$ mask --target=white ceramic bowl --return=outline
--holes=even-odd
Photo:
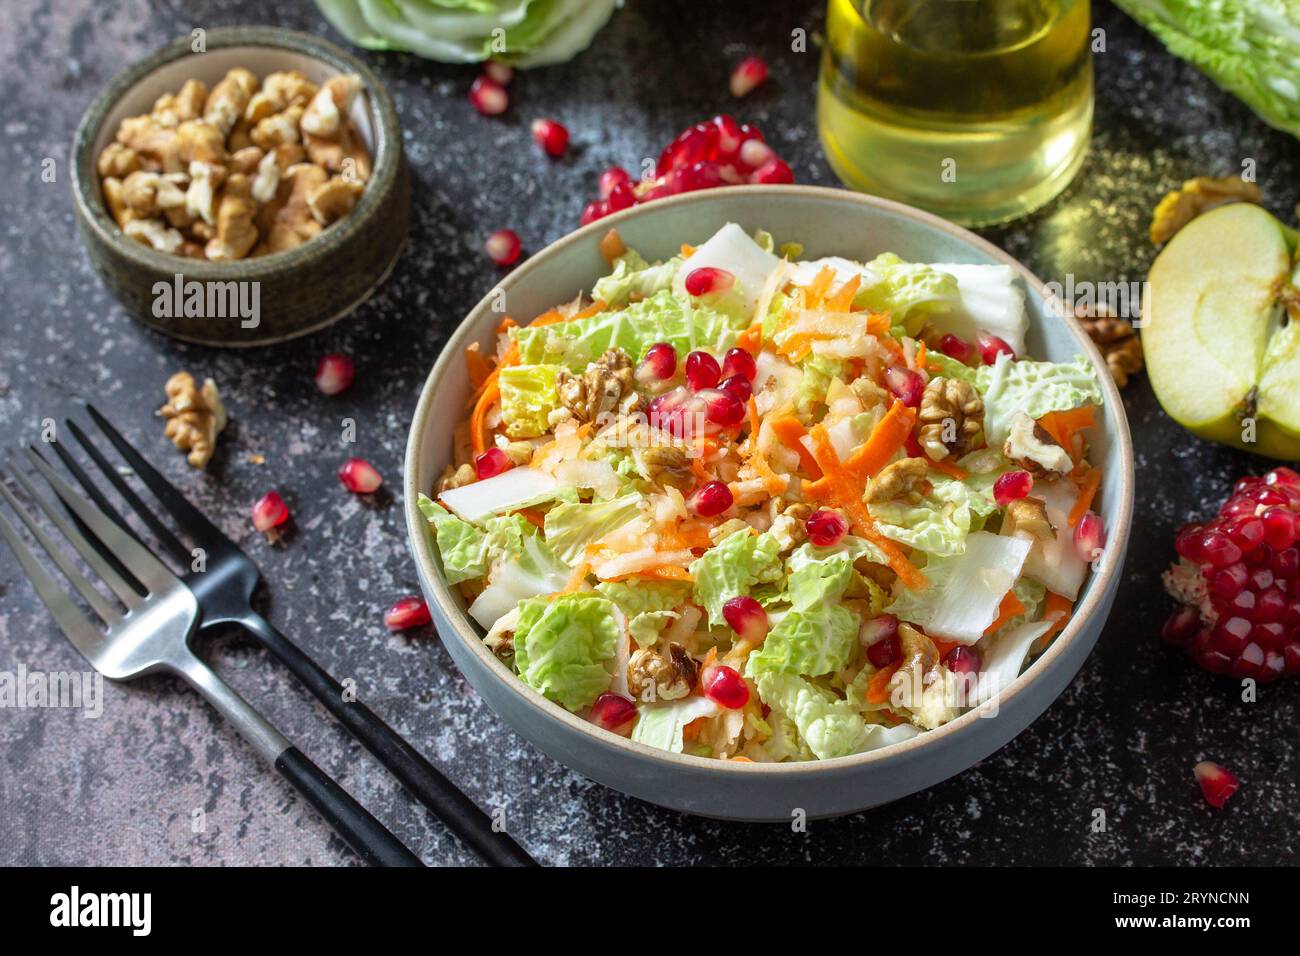
[[[455,661],[490,706],[520,734],[560,762],[612,788],[670,808],[726,819],[788,821],[798,809],[813,817],[837,815],[879,805],[930,786],[972,766],[1011,740],[1054,701],[1079,669],[1100,634],[1118,587],[1131,523],[1133,473],[1131,443],[1122,403],[1099,353],[1082,330],[1047,307],[1044,285],[1018,262],[970,232],[911,207],[842,190],[795,186],[728,187],[678,196],[633,208],[581,229],[552,244],[511,273],[475,307],[447,343],[421,392],[408,441],[404,479],[407,528],[420,579],[440,635]],[[1063,361],[1083,352],[1094,362],[1105,393],[1105,410],[1092,452],[1104,475],[1098,506],[1110,536],[1099,566],[1084,586],[1071,621],[1047,651],[1000,695],[996,717],[972,711],[939,728],[893,746],[855,756],[806,763],[768,764],[722,761],[659,751],[597,728],[527,687],[482,645],[480,629],[466,616],[462,599],[444,581],[427,527],[415,504],[418,491],[429,492],[451,456],[453,430],[461,419],[470,387],[462,353],[472,341],[490,351],[502,314],[492,308],[503,292],[510,313],[523,322],[589,287],[608,270],[596,246],[609,227],[617,227],[626,244],[651,259],[671,257],[683,242],[700,243],[728,221],[804,244],[807,259],[836,254],[864,261],[889,250],[908,260],[1011,264],[1026,286],[1031,325],[1027,346],[1032,356]]]

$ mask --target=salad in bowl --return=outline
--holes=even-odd
[[[1011,266],[908,262],[888,252],[866,262],[834,257],[805,261],[798,243],[730,224],[667,261],[648,262],[611,231],[600,244],[611,270],[590,291],[522,323],[503,318],[493,351],[472,345],[464,355],[473,389],[454,439],[453,462],[419,500],[448,585],[460,591],[487,647],[529,687],[596,726],[667,751],[731,761],[774,762],[825,760],[882,748],[944,725],[972,708],[996,709],[997,696],[1062,630],[1106,539],[1095,505],[1102,473],[1088,457],[1103,392],[1092,363],[1082,353],[1070,362],[1037,361],[1025,354],[1026,300]]]

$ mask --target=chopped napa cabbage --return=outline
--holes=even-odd
[[[1041,583],[1048,589],[1072,601],[1076,600],[1080,588],[1088,574],[1088,564],[1083,560],[1074,544],[1068,517],[1079,494],[1078,489],[1068,478],[1060,478],[1053,481],[1037,481],[1030,494],[1044,501],[1048,520],[1057,531],[1053,540],[1043,541],[1023,533],[1033,546],[1024,565],[1024,574]]]
[[[653,644],[668,625],[680,616],[676,610],[690,598],[691,590],[690,585],[682,582],[641,581],[635,584],[620,582],[601,582],[596,585],[596,590],[613,600],[627,618],[629,633],[639,646],[645,647]]]
[[[952,308],[960,301],[958,281],[951,275],[924,264],[906,262],[893,253],[883,253],[864,265],[864,281],[854,302],[876,312],[888,311],[895,322],[903,324],[909,334],[916,335],[930,314]]]
[[[990,699],[1008,686],[1018,677],[1035,642],[1052,627],[1052,622],[1028,622],[1002,628],[992,637],[982,654],[982,663],[975,697],[971,701],[971,705],[978,705]]]
[[[772,710],[765,719],[771,731],[771,736],[761,744],[764,751],[774,762],[786,761],[801,761],[814,760],[815,756],[800,736],[794,722],[779,711]]]
[[[608,308],[618,308],[626,305],[633,294],[641,298],[647,298],[661,291],[671,289],[674,277],[682,262],[681,257],[675,257],[665,262],[648,263],[636,250],[629,250],[614,261],[612,272],[595,283],[592,290],[592,299],[604,302]]]
[[[737,530],[690,564],[689,570],[694,579],[694,592],[699,604],[707,610],[710,624],[717,626],[726,624],[721,611],[725,602],[736,596],[748,594],[755,585],[781,583],[784,577],[782,562],[779,557],[780,543],[772,534],[756,534],[748,530]]]
[[[513,641],[515,666],[522,681],[573,712],[588,706],[611,685],[612,665],[620,630],[613,603],[603,596],[591,593],[574,593],[551,598],[535,597],[522,602]]]
[[[1017,283],[1015,270],[1010,265],[998,264],[935,263],[931,267],[954,277],[958,286],[959,301],[955,308],[943,311],[931,317],[930,324],[937,332],[951,332],[970,342],[974,342],[979,330],[990,332],[1005,340],[1019,356],[1025,354],[1025,336],[1029,326],[1024,293]]]
[[[716,716],[720,711],[720,707],[706,696],[692,695],[681,699],[668,702],[642,703],[638,705],[638,718],[630,739],[638,742],[672,752],[681,753],[684,745],[683,734],[685,726],[699,718]]]
[[[696,269],[710,267],[724,270],[736,278],[733,288],[741,303],[737,316],[747,325],[770,276],[781,264],[781,259],[761,246],[735,223],[727,223],[711,237],[696,248],[683,268],[678,271],[674,284],[674,291],[681,296],[686,296],[684,285],[685,275]]]
[[[930,585],[923,590],[903,589],[889,609],[897,617],[919,627],[928,634],[965,644],[976,643],[995,619],[1002,600],[1018,578],[1030,549],[1030,542],[1022,538],[996,535],[980,531],[967,536],[965,552],[959,555],[931,557],[924,567]]]
[[[820,560],[814,559],[809,550],[814,546],[804,545],[790,558],[787,588],[791,609],[779,618],[765,639],[761,648],[749,658],[748,671],[753,676],[769,670],[812,676],[818,676],[842,669],[847,663],[856,644],[859,622],[854,614],[839,604],[854,575],[850,554],[847,550]]]
[[[763,673],[757,681],[760,698],[772,709],[786,716],[794,723],[799,736],[817,758],[826,759],[854,754],[900,742],[916,735],[916,729],[904,723],[891,728],[876,724],[868,724],[854,706],[796,675],[772,671]]]
[[[513,439],[535,438],[546,434],[550,429],[548,415],[558,407],[557,377],[561,367],[555,364],[507,366],[501,370],[498,379],[501,398],[502,417],[507,435]]]
[[[422,493],[416,503],[433,530],[447,582],[451,584],[482,577],[487,571],[486,537],[483,531],[447,511]]]
[[[493,515],[513,511],[556,498],[562,490],[555,478],[539,470],[525,467],[516,467],[490,478],[441,492],[440,500],[450,510],[466,521],[480,525]]]
[[[552,595],[562,590],[568,581],[570,570],[551,550],[539,534],[527,534],[522,537],[521,549],[518,555],[493,567],[488,586],[482,591],[469,608],[470,615],[485,628],[491,628],[497,620],[513,610],[520,601],[534,597]]]
[[[546,514],[544,521],[544,531],[547,542],[561,559],[574,567],[582,557],[586,546],[633,520],[639,516],[644,499],[640,494],[633,493],[599,502],[585,503],[562,503],[551,508]]]
[[[845,361],[838,359],[813,355],[801,364],[802,377],[795,395],[795,411],[800,418],[807,419],[812,416],[817,408],[825,403],[825,397],[832,381],[838,378],[843,379],[845,372]]]
[[[792,574],[809,563],[828,562],[843,557],[851,564],[864,557],[876,564],[888,564],[888,559],[878,546],[866,539],[851,535],[845,535],[835,545],[819,546],[807,541],[793,551],[787,560],[787,566]]]
[[[1028,360],[1012,360],[1003,353],[992,366],[985,366],[980,371],[980,388],[985,406],[984,428],[990,447],[1001,447],[1009,435],[1012,423],[1018,413],[1023,412],[1035,420],[1052,411],[1064,411],[1087,405],[1101,405],[1103,401],[1101,386],[1095,368],[1085,356],[1079,355],[1070,363],[1043,362]]]
[[[604,311],[584,319],[576,319],[544,326],[511,328],[510,333],[518,344],[521,361],[527,363],[559,363],[572,370],[582,370],[609,348],[620,348],[638,362],[650,346],[658,342],[668,342],[683,356],[693,350],[702,349],[720,354],[734,344],[737,334],[747,326],[746,318],[727,315],[705,305],[676,297],[666,289],[616,311]]]
[[[977,388],[982,386],[979,373],[980,369],[963,363],[936,350],[926,352],[926,364],[937,370],[937,375],[942,377],[959,379]]]
[[[972,527],[972,491],[964,482],[935,474],[931,479],[932,489],[917,505],[901,500],[893,500],[869,503],[868,508],[882,535],[933,556],[959,555],[965,551],[967,537]],[[982,509],[985,503],[981,497],[978,503]]]
[[[485,543],[489,568],[495,568],[503,562],[517,557],[523,552],[525,539],[537,534],[537,528],[519,514],[510,514],[487,519],[484,526],[486,531]]]

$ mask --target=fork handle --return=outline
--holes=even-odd
[[[380,822],[295,747],[208,666],[192,654],[187,654],[172,667],[244,736],[246,740],[292,784],[350,846],[371,866],[422,866],[422,862]]]
[[[521,867],[538,866],[537,862],[507,833],[494,827],[491,819],[466,795],[455,786],[408,742],[359,700],[346,700],[343,686],[294,643],[279,632],[262,616],[251,611],[238,622],[262,643],[416,798],[430,810],[464,843],[484,860],[492,865]]]

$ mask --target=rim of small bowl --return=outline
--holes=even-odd
[[[527,686],[487,649],[436,566],[421,525],[415,474],[428,423],[436,383],[451,363],[459,361],[468,342],[476,339],[470,320],[534,271],[543,268],[562,249],[597,238],[612,227],[650,211],[740,195],[784,195],[870,206],[931,226],[1012,267],[1030,289],[1048,303],[1054,299],[1043,282],[1015,258],[979,236],[936,215],[890,200],[837,188],[791,185],[738,186],[681,194],[624,210],[582,227],[548,245],[502,279],[471,310],[448,339],[423,386],[408,437],[403,479],[409,545],[444,617],[451,622],[455,635],[529,706],[535,719],[554,720],[592,738],[592,743],[626,751],[629,755],[695,771],[758,775],[827,773],[891,760],[940,743],[983,719],[977,707],[934,730],[924,731],[905,741],[851,756],[799,762],[765,763],[723,760],[661,750],[599,728]],[[1132,443],[1122,399],[1099,350],[1078,324],[1049,315],[1048,321],[1061,321],[1097,371],[1108,411],[1115,411],[1115,426],[1106,430],[1116,444],[1122,474],[1107,549],[1112,554],[1125,555],[1131,528],[1134,481]],[[1046,673],[1080,636],[1085,625],[1101,605],[1113,579],[1122,572],[1123,559],[1111,561],[1088,579],[1086,596],[1077,603],[1070,620],[1046,651],[997,696],[999,708],[1022,692],[1040,675]]]
[[[324,251],[345,246],[368,220],[379,212],[383,198],[393,187],[400,169],[401,130],[393,100],[378,78],[363,62],[329,41],[307,33],[266,26],[218,27],[205,32],[205,53],[193,52],[189,35],[165,45],[113,77],[85,112],[75,133],[71,155],[71,174],[76,209],[99,242],[112,246],[115,253],[149,269],[183,273],[190,280],[256,280],[288,271],[316,260]],[[159,252],[123,234],[103,203],[92,149],[107,118],[119,100],[135,85],[164,66],[189,56],[202,56],[211,51],[238,47],[266,47],[308,56],[340,72],[361,75],[372,124],[372,172],[359,202],[349,215],[296,248],[253,258],[225,261],[195,259]]]

